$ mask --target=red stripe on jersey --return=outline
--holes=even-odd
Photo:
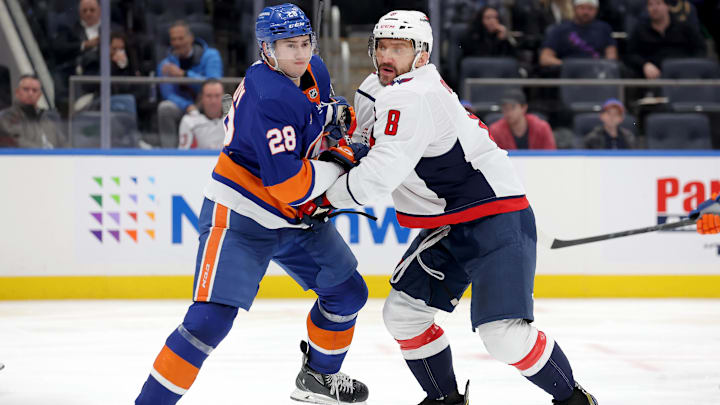
[[[443,329],[437,325],[433,323],[426,331],[419,335],[413,338],[405,340],[396,340],[400,344],[401,350],[414,350],[422,347],[436,340],[441,337],[444,333]]]
[[[525,196],[519,197],[493,201],[485,204],[479,205],[457,212],[442,214],[435,216],[414,216],[397,212],[398,223],[402,226],[412,228],[435,228],[441,226],[468,222],[483,217],[503,213],[519,211],[530,206]]]
[[[534,346],[528,354],[523,359],[518,362],[510,365],[524,371],[528,369],[537,363],[537,362],[541,357],[545,350],[547,342],[546,336],[542,331],[538,331],[538,336]]]

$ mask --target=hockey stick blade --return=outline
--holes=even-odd
[[[623,237],[645,233],[673,229],[691,225],[696,223],[696,219],[688,219],[690,218],[681,221],[661,224],[653,226],[612,233],[577,239],[567,240],[552,238],[538,230],[538,241],[550,249],[557,249],[613,239]]]

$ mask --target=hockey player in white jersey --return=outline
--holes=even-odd
[[[463,108],[454,92],[445,84],[434,65],[428,63],[433,41],[429,20],[422,12],[400,10],[384,15],[375,26],[369,52],[377,71],[367,78],[356,95],[357,137],[367,136],[374,146],[360,164],[342,176],[326,192],[327,203],[336,208],[350,208],[363,205],[391,192],[399,221],[402,226],[422,229],[391,276],[392,290],[385,303],[383,314],[386,327],[399,344],[404,359],[427,396],[420,404],[468,404],[468,393],[460,394],[457,385],[448,338],[433,319],[438,310],[452,311],[467,288],[472,285],[471,321],[489,353],[498,360],[517,368],[523,376],[552,396],[554,405],[596,405],[598,401],[575,382],[570,364],[555,340],[533,326],[533,290],[536,255],[536,233],[534,217],[521,184],[505,151],[497,147],[484,124]]]

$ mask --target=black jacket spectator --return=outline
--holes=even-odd
[[[479,11],[474,19],[470,24],[468,30],[460,40],[460,45],[463,57],[474,56],[515,56],[515,47],[509,31],[504,25],[500,24],[498,16],[498,11],[492,7],[486,7]]]
[[[666,4],[661,0],[648,0],[648,6],[650,13],[650,18],[639,22],[629,37],[627,52],[627,63],[640,77],[655,78],[659,77],[662,61],[667,58],[706,57],[706,49],[704,40],[696,28],[685,22],[673,21],[668,13]],[[647,72],[645,67],[647,63],[654,65],[653,72]],[[664,27],[664,31],[659,31]]]

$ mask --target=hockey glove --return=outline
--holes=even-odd
[[[353,132],[356,126],[356,122],[354,108],[350,106],[345,98],[340,96],[335,96],[332,103],[326,104],[327,107],[324,131],[328,136],[336,141],[342,139]]]
[[[334,208],[324,194],[313,199],[307,202],[298,207],[298,214],[301,222],[312,227],[315,225],[322,224],[328,220],[328,215],[332,212]]]
[[[365,145],[357,143],[352,143],[330,148],[319,155],[318,159],[322,161],[332,162],[338,164],[347,172],[357,165],[362,158],[368,154],[369,147]]]
[[[720,233],[720,195],[717,195],[712,198],[702,203],[694,210],[690,212],[689,217],[692,219],[697,219],[697,232],[701,234],[713,234]]]

